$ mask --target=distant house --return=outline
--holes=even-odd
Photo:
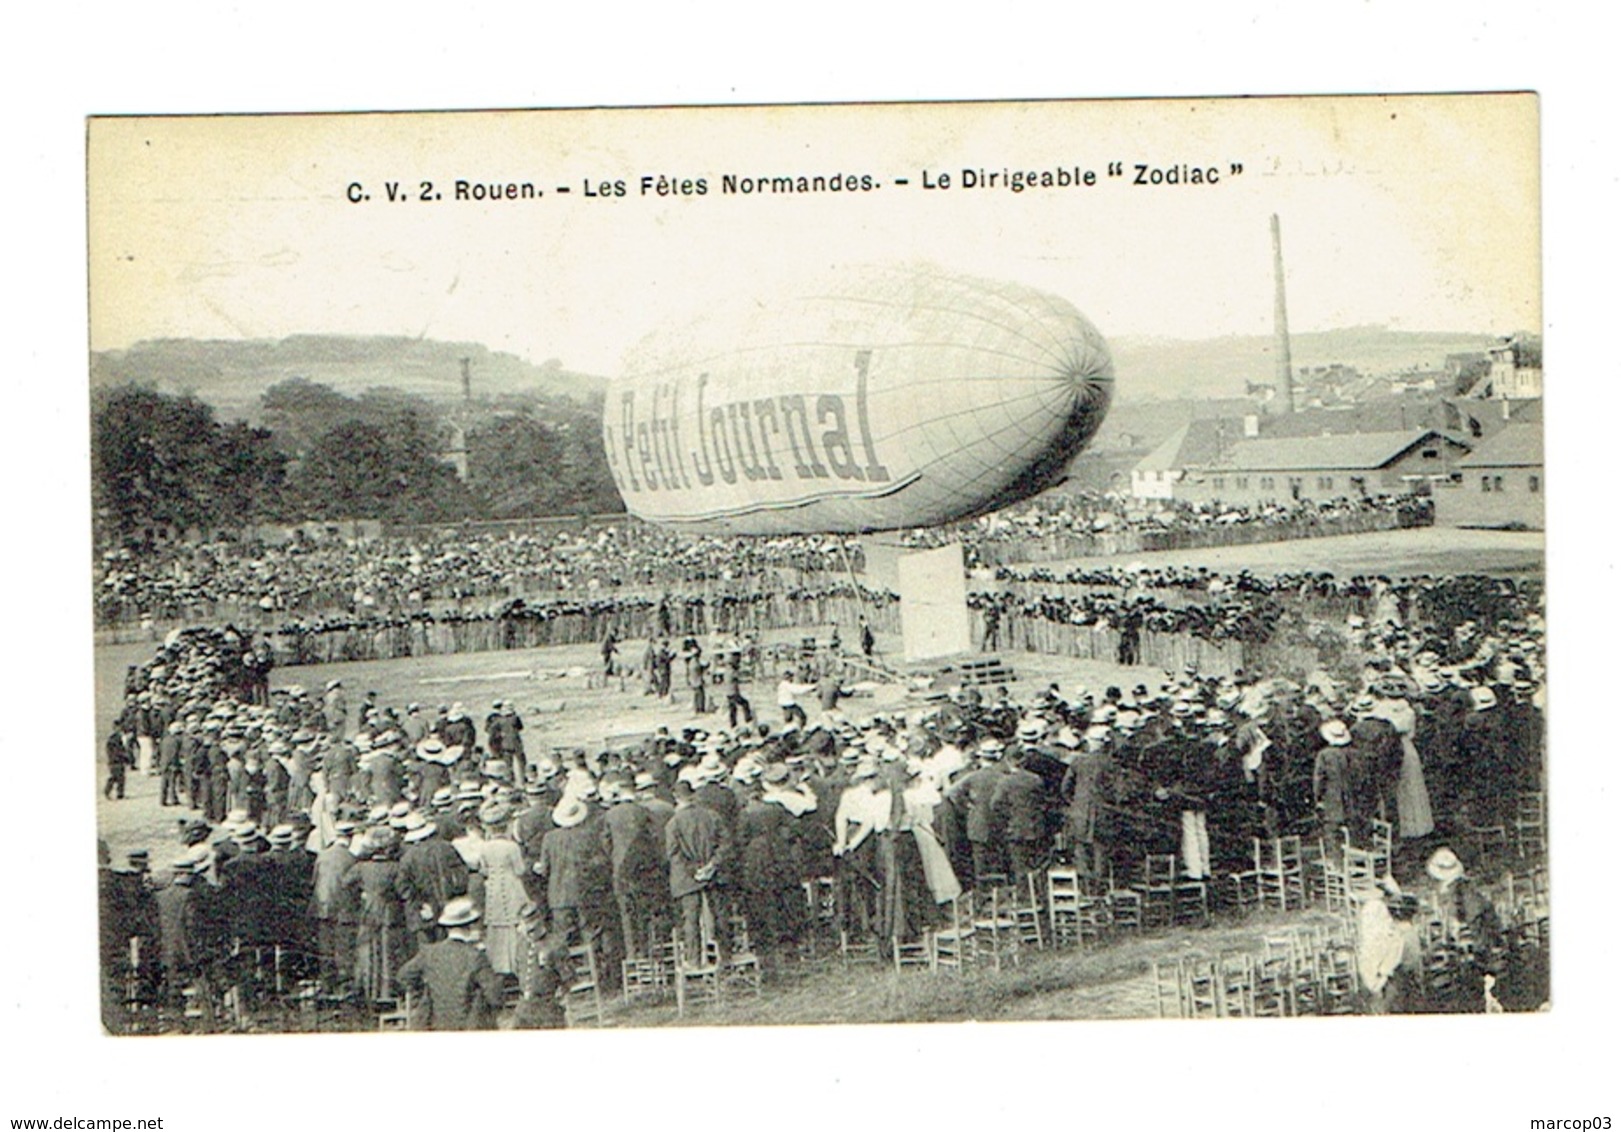
[[[1461,459],[1470,451],[1467,445],[1434,429],[1407,430],[1307,437],[1245,439],[1226,448],[1219,456],[1197,467],[1189,467],[1177,483],[1175,498],[1198,502],[1222,502],[1243,505],[1313,499],[1322,500],[1401,494],[1429,494],[1433,488],[1452,479]]]
[[[1540,423],[1509,423],[1459,463],[1460,481],[1436,493],[1436,524],[1457,527],[1494,527],[1521,526],[1533,529],[1544,529],[1545,471],[1543,453],[1543,431]]]
[[[1466,395],[1474,398],[1508,400],[1539,398],[1543,395],[1543,366],[1541,337],[1522,332],[1506,338],[1488,350],[1489,365],[1486,372],[1477,376]]]
[[[1184,497],[1177,489],[1189,468],[1205,464],[1217,458],[1223,448],[1254,432],[1256,417],[1233,419],[1194,420],[1180,427],[1131,468],[1130,486],[1132,497],[1140,499],[1171,499]]]

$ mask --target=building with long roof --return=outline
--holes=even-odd
[[[1463,527],[1521,527],[1543,530],[1545,523],[1545,479],[1543,433],[1541,423],[1509,423],[1458,463],[1459,480],[1436,493],[1436,525]]]
[[[1206,462],[1186,468],[1175,485],[1174,498],[1195,502],[1224,502],[1238,505],[1428,493],[1453,479],[1469,448],[1463,441],[1432,428],[1417,429],[1322,436],[1244,439],[1227,446]]]

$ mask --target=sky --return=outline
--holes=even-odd
[[[1119,101],[518,112],[92,119],[89,132],[89,227],[92,349],[115,349],[156,337],[273,338],[300,333],[383,334],[474,341],[530,359],[613,376],[628,348],[650,330],[693,317],[716,303],[765,294],[859,263],[924,260],[961,273],[1016,281],[1064,296],[1108,335],[1191,339],[1271,332],[1273,293],[1269,216],[1281,216],[1291,328],[1297,332],[1358,325],[1495,334],[1541,329],[1537,98],[1533,95],[1464,96]],[[876,191],[791,195],[723,193],[724,176],[869,174]],[[1095,173],[1096,185],[1025,190],[963,186],[963,169],[1062,170]],[[456,201],[456,183],[533,183],[539,200]],[[1219,184],[1136,185],[1138,167],[1218,170]],[[706,183],[705,195],[657,195],[658,177]],[[586,196],[586,186],[618,181],[626,194]],[[421,201],[424,180],[442,199]],[[408,200],[387,200],[389,182]]]

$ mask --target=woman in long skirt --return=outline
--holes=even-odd
[[[490,830],[481,850],[484,875],[484,921],[486,950],[492,966],[498,974],[516,976],[520,969],[519,928],[522,910],[529,899],[523,884],[524,864],[520,848],[507,831],[503,828]]]
[[[1432,809],[1421,761],[1414,742],[1417,715],[1408,698],[1413,690],[1404,677],[1393,676],[1380,680],[1372,689],[1375,695],[1380,697],[1370,715],[1388,720],[1398,733],[1402,749],[1402,759],[1397,788],[1397,815],[1398,835],[1405,840],[1427,837],[1434,829]]]

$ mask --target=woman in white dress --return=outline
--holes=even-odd
[[[521,850],[510,832],[510,809],[499,802],[485,805],[480,815],[486,833],[481,855],[484,874],[484,917],[486,950],[492,966],[498,974],[516,976],[520,969],[521,951],[518,938],[522,910],[528,899],[523,883],[524,865]]]
[[[1397,817],[1398,835],[1404,839],[1422,838],[1433,832],[1434,824],[1430,799],[1420,758],[1413,740],[1417,720],[1416,713],[1409,701],[1417,689],[1408,678],[1397,672],[1381,678],[1370,690],[1377,700],[1369,715],[1387,720],[1399,735],[1403,753],[1397,789]]]

